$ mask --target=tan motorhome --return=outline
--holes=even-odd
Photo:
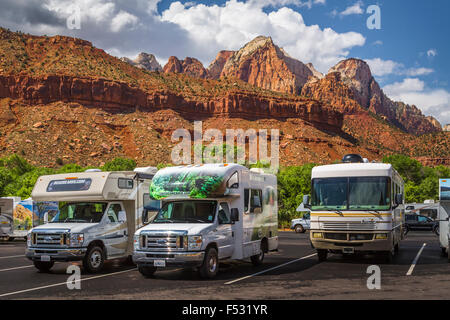
[[[81,173],[71,173],[43,176],[39,177],[32,192],[32,200],[37,201],[58,201],[60,205],[59,213],[50,221],[44,225],[31,229],[27,236],[27,245],[26,256],[33,261],[36,268],[42,271],[48,271],[53,265],[55,261],[82,261],[85,269],[90,272],[97,272],[101,270],[106,259],[122,258],[132,255],[133,249],[133,236],[135,231],[142,226],[141,218],[144,205],[149,201],[149,183],[158,169],[151,167],[122,172],[102,172],[98,170],[91,170]]]

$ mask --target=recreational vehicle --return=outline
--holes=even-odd
[[[131,257],[133,248],[133,236],[135,231],[142,226],[141,218],[144,205],[149,202],[149,188],[151,180],[158,169],[151,167],[137,168],[133,171],[102,172],[98,170],[88,170],[87,172],[50,175],[39,177],[32,192],[32,198],[36,201],[57,201],[61,204],[58,214],[46,224],[32,229],[27,236],[27,243],[26,256],[33,261],[36,268],[42,271],[48,271],[53,265],[55,261],[82,261],[85,269],[89,272],[97,272],[101,270],[105,260],[124,257]]]
[[[312,191],[311,202],[308,195],[304,197],[304,205],[311,209],[311,227],[310,236],[311,244],[317,251],[319,261],[326,261],[328,252],[345,254],[362,253],[376,253],[382,255],[388,262],[399,249],[399,241],[403,239],[404,211],[403,204],[404,184],[402,179],[391,164],[377,163],[371,163],[358,155],[348,155],[343,158],[343,163],[315,167],[312,171]]]
[[[153,199],[160,200],[162,206],[156,215],[148,224],[135,233],[133,261],[138,265],[138,270],[146,277],[153,275],[157,268],[177,266],[186,267],[197,267],[202,278],[212,278],[217,274],[220,260],[229,259],[243,259],[250,258],[253,264],[257,265],[263,263],[264,254],[278,249],[277,216],[277,187],[276,176],[263,173],[261,169],[249,169],[237,164],[206,164],[198,165],[171,167],[160,170],[153,179],[149,193]]]
[[[5,197],[0,199],[0,237],[5,238],[11,241],[15,239],[14,230],[14,223],[13,212],[16,204],[20,201],[20,197]]]
[[[450,228],[449,224],[450,210],[450,178],[448,179],[440,179],[439,184],[439,192],[440,196],[439,209],[439,225],[440,233],[439,231],[440,245],[443,255],[447,255],[449,261],[450,263],[450,245],[449,247],[450,239]]]

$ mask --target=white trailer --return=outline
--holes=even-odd
[[[309,203],[309,196],[305,196],[303,204],[311,209],[311,225],[310,238],[313,247],[317,250],[319,261],[326,260],[328,252],[350,254],[358,252],[363,253],[379,253],[389,262],[398,249],[400,240],[404,238],[404,207],[403,202],[404,184],[402,179],[391,164],[379,163],[370,163],[364,160],[358,155],[346,155],[341,164],[326,165],[313,168],[312,173],[312,196],[311,203]]]
[[[133,261],[138,265],[138,269],[145,276],[151,276],[159,268],[178,266],[199,268],[200,275],[205,278],[212,278],[217,274],[220,260],[229,259],[243,259],[250,258],[253,264],[257,265],[263,263],[264,254],[278,249],[278,227],[277,185],[276,176],[264,173],[259,169],[250,169],[237,164],[206,164],[198,165],[171,167],[160,170],[153,179],[150,191],[152,198],[162,201],[162,206],[152,221],[135,233]]]
[[[449,246],[450,240],[450,228],[449,224],[450,210],[450,178],[448,179],[440,179],[439,184],[440,203],[439,208],[439,233],[440,245],[443,255],[447,255],[449,261],[450,263],[450,250]]]
[[[87,172],[50,175],[39,177],[32,192],[32,198],[36,201],[56,201],[64,203],[55,217],[46,224],[32,229],[27,236],[27,245],[26,256],[33,261],[36,268],[42,271],[48,271],[53,265],[55,261],[83,261],[84,268],[90,272],[97,272],[101,270],[106,259],[131,257],[133,248],[133,234],[142,224],[141,218],[144,205],[150,200],[148,190],[152,178],[158,169],[151,167],[138,168],[133,171],[102,172],[98,170],[91,170]]]

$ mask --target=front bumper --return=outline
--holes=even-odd
[[[343,251],[344,248],[353,248],[354,252],[368,252],[391,251],[393,244],[393,239],[391,234],[388,234],[387,239],[375,239],[375,235],[372,240],[365,240],[357,241],[359,240],[348,241],[329,239],[313,238],[312,236],[313,232],[319,232],[326,233],[331,231],[316,230],[312,230],[311,233],[311,238],[310,238],[313,248],[318,249],[323,249],[337,251]],[[361,234],[365,232],[346,232],[350,234],[355,233]]]
[[[203,262],[205,253],[204,251],[196,252],[171,252],[149,251],[135,251],[132,258],[134,263],[138,265],[146,266],[153,266],[155,260],[164,260],[167,267],[175,267],[179,266],[184,267],[193,267],[200,266]]]
[[[36,248],[31,247],[26,249],[26,253],[25,254],[27,258],[33,261],[38,260],[36,261],[41,261],[41,256],[50,256],[51,261],[61,261],[65,262],[70,261],[79,261],[83,259],[86,254],[87,248],[66,248],[62,249],[50,248]]]

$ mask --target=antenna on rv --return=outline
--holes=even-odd
[[[358,154],[348,154],[344,156],[342,160],[343,163],[364,163],[364,159]]]

